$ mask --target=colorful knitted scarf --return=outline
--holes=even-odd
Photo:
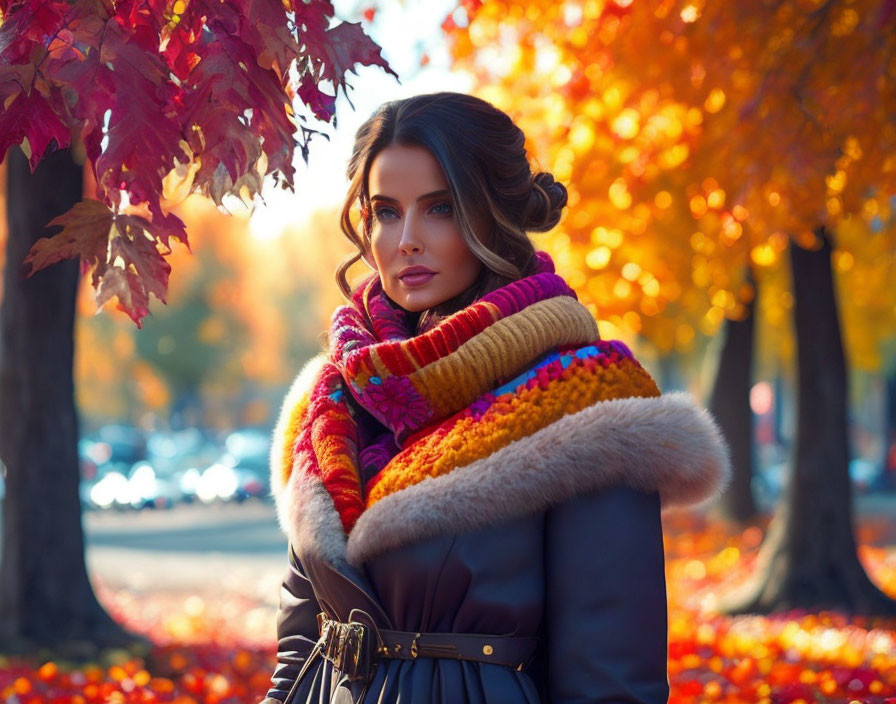
[[[537,273],[497,289],[419,334],[411,333],[411,316],[388,299],[376,277],[361,285],[350,304],[337,309],[332,317],[327,358],[304,397],[287,413],[280,464],[284,486],[294,470],[319,477],[333,501],[347,534],[363,511],[387,495],[474,462],[571,414],[601,401],[636,396],[660,396],[657,386],[621,341],[600,341],[595,321],[563,279],[555,273],[549,256],[539,252]]]

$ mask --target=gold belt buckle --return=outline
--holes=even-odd
[[[368,637],[366,625],[357,621],[343,622],[330,619],[325,612],[320,612],[317,616],[319,635],[319,643],[324,657],[351,679],[356,679],[367,676],[369,668],[369,658],[364,655]]]
[[[322,611],[317,614],[318,634],[322,636],[326,625],[329,620],[325,612]]]

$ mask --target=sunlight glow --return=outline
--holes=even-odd
[[[319,136],[312,138],[307,166],[298,150],[293,161],[295,168],[295,193],[278,188],[270,177],[266,178],[262,190],[264,203],[256,206],[250,219],[250,233],[254,239],[265,241],[279,237],[287,226],[305,223],[315,211],[325,208],[340,208],[348,185],[345,173],[356,130],[383,102],[417,94],[449,90],[468,92],[472,89],[472,76],[450,68],[450,60],[441,35],[440,23],[457,4],[440,0],[429,3],[411,4],[392,2],[380,4],[373,23],[365,23],[364,28],[383,49],[382,54],[401,78],[401,84],[381,69],[357,66],[357,76],[349,76],[351,105],[342,92],[337,99],[338,128],[319,123],[315,127],[329,135],[330,139]],[[344,1],[335,3],[337,16],[348,21],[358,21],[356,4]],[[419,66],[422,50],[430,57],[425,66]]]

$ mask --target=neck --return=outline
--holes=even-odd
[[[432,327],[441,320],[465,308],[489,293],[513,281],[494,272],[483,266],[473,285],[456,296],[440,304],[422,312],[413,324],[416,335],[424,332]]]

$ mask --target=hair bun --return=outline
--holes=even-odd
[[[554,227],[560,220],[562,209],[566,206],[568,197],[566,188],[562,183],[555,181],[553,175],[547,172],[539,172],[533,176],[532,185],[523,219],[523,228],[528,231],[547,231]]]

